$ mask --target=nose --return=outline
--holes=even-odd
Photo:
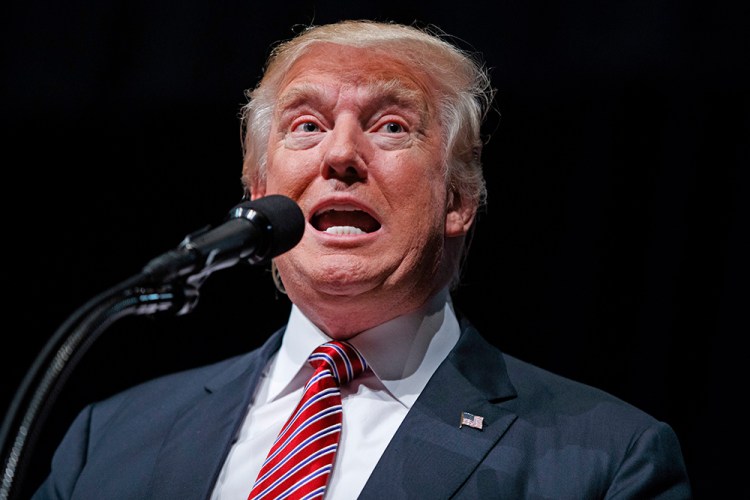
[[[366,147],[366,141],[365,134],[357,120],[352,117],[341,117],[329,133],[320,174],[326,179],[338,179],[349,184],[365,180],[367,176],[367,169],[365,160],[362,153]]]

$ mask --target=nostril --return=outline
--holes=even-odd
[[[350,178],[364,178],[364,176],[360,175],[360,170],[358,169],[354,166],[351,165],[346,168],[345,173],[345,177]]]
[[[337,179],[347,183],[359,182],[363,180],[367,177],[365,168],[360,168],[357,166],[350,163],[343,166],[338,166],[335,164],[328,163],[324,168],[322,174],[325,179]]]

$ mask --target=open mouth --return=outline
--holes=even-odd
[[[328,208],[315,213],[311,219],[312,226],[319,231],[326,232],[330,234],[343,235],[356,235],[370,233],[378,230],[381,226],[379,222],[369,214],[357,208],[345,206],[337,206],[337,207]]]

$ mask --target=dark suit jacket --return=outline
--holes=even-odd
[[[678,440],[672,429],[636,408],[601,391],[561,377],[504,354],[484,340],[467,321],[461,320],[462,334],[455,348],[440,366],[398,430],[360,495],[364,499],[527,499],[538,498],[565,499],[686,499],[692,496]],[[34,499],[60,498],[120,500],[125,499],[207,499],[245,415],[253,390],[267,361],[279,348],[284,329],[275,333],[260,349],[230,360],[153,380],[84,409],[74,422],[53,458],[51,474]],[[462,410],[485,418],[482,430],[459,424]]]

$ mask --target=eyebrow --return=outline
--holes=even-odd
[[[399,79],[392,79],[388,80],[375,80],[364,84],[362,88],[366,95],[373,97],[367,101],[367,107],[381,108],[392,105],[414,111],[423,120],[427,119],[429,106],[424,93],[416,89],[406,85]],[[283,93],[279,98],[277,104],[277,112],[281,113],[299,107],[308,105],[317,107],[325,104],[326,98],[320,86],[313,83],[301,82]]]
[[[425,118],[429,108],[429,104],[425,93],[406,85],[401,81],[397,79],[389,80],[378,80],[368,83],[366,86],[367,91],[378,97],[375,103],[381,106],[388,105],[395,105],[401,107],[415,110],[422,118]]]

